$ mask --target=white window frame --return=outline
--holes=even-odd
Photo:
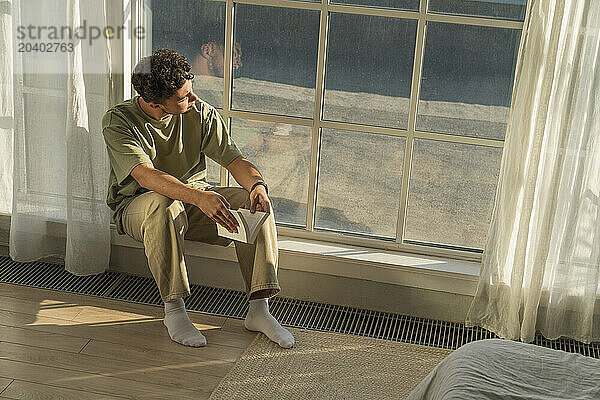
[[[404,242],[405,225],[414,139],[421,139],[498,148],[502,149],[505,141],[419,131],[415,129],[425,42],[425,29],[428,22],[436,22],[522,30],[524,22],[490,18],[428,13],[428,0],[421,0],[419,11],[410,11],[362,6],[331,4],[326,0],[315,2],[287,0],[209,0],[226,4],[224,89],[223,108],[219,110],[230,126],[232,118],[248,119],[313,127],[312,135],[306,227],[302,229],[277,224],[277,233],[283,236],[371,248],[478,262],[482,261],[482,251],[478,249],[469,249],[446,245],[437,246]],[[417,21],[417,30],[409,109],[408,125],[406,129],[381,127],[323,120],[322,115],[324,96],[324,76],[329,17],[331,13],[340,13],[408,19]],[[255,112],[241,111],[231,109],[233,26],[235,4],[243,4],[320,11],[320,25],[318,49],[316,86],[313,118],[306,118],[263,114]],[[328,128],[366,133],[391,135],[406,138],[406,144],[402,175],[402,188],[399,194],[399,208],[396,240],[392,242],[355,235],[351,236],[333,232],[314,231],[314,221],[320,140],[319,132],[323,128]],[[151,51],[151,18],[146,11],[148,0],[123,0],[123,20],[130,33],[131,27],[146,26],[146,39],[131,40],[131,33],[123,42],[123,61],[124,71],[131,71],[133,66],[141,59],[142,55]],[[119,91],[125,99],[132,96],[130,73],[124,73],[123,85]],[[221,166],[220,184],[226,186],[229,181],[229,173]]]

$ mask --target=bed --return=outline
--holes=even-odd
[[[412,391],[406,400],[446,400],[450,399],[463,400],[511,400],[515,399],[538,400],[559,399],[600,400],[600,360],[574,353],[570,353],[515,341],[498,339],[486,339],[465,344],[453,352],[435,367],[421,383]]]

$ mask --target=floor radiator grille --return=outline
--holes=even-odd
[[[270,311],[283,325],[330,332],[334,332],[449,349],[455,349],[469,342],[483,339],[496,338],[495,334],[479,327],[467,327],[461,323],[443,321],[337,305],[319,303],[282,297],[276,297],[270,300]],[[17,263],[6,257],[0,257],[0,282],[101,297],[105,298],[159,306],[163,304],[153,278],[135,276],[114,272],[108,272],[91,276],[76,276],[66,271],[64,266],[42,262]],[[245,292],[210,287],[193,284],[191,288],[191,295],[185,299],[187,309],[216,315],[241,319],[245,317],[248,307]],[[600,343],[585,344],[571,339],[548,340],[538,334],[534,343],[541,346],[596,358],[600,358]]]

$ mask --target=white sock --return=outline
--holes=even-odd
[[[263,333],[271,340],[284,348],[291,348],[295,343],[294,338],[290,332],[281,326],[275,318],[269,313],[268,300],[267,298],[250,300],[249,310],[245,319],[244,324],[247,329],[253,331],[259,331]]]
[[[163,323],[167,327],[169,335],[174,341],[183,345],[194,347],[201,347],[206,345],[206,339],[196,327],[192,323],[187,314],[182,297],[168,302],[165,302],[165,315]]]

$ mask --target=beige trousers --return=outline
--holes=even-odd
[[[176,298],[182,298],[190,295],[190,290],[184,256],[184,239],[225,246],[229,245],[233,240],[218,236],[216,223],[195,206],[172,199],[158,193],[151,191],[140,195],[127,205],[121,217],[126,234],[143,243],[150,270],[157,284],[162,300],[166,302]],[[276,295],[280,290],[277,274],[278,258],[277,235],[273,211],[271,210],[254,243],[250,244],[234,241],[236,253],[246,288],[248,299],[271,297]],[[232,209],[250,208],[249,194],[245,189],[237,187],[212,187],[207,190],[218,192],[226,198]]]

